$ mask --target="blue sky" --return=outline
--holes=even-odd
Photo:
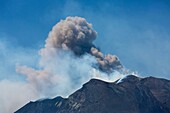
[[[120,59],[123,65],[127,68],[131,70],[136,71],[140,74],[144,76],[150,76],[165,77],[170,79],[170,65],[169,67],[170,59],[170,12],[170,0],[26,0],[0,0],[0,38],[1,44],[7,43],[8,45],[6,51],[11,51],[11,53],[15,53],[16,50],[22,51],[26,50],[26,53],[36,54],[35,51],[40,49],[44,44],[46,38],[49,32],[52,28],[60,19],[64,19],[68,16],[80,16],[86,18],[87,21],[93,24],[94,29],[98,32],[98,36],[95,43],[104,53],[111,53],[117,55]],[[0,63],[4,62],[3,65],[7,64],[2,57],[4,56],[1,51],[0,56]],[[5,54],[5,57],[11,57],[11,54]],[[28,57],[27,60],[31,60],[34,62],[31,57]],[[21,58],[15,61],[17,62],[23,59]],[[24,55],[24,60],[28,56]],[[5,68],[0,67],[1,71]],[[33,63],[29,65],[35,65]],[[28,63],[28,61],[24,61]]]

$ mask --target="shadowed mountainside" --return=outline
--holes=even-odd
[[[83,87],[72,94],[67,98],[57,97],[53,99],[49,99],[41,100],[33,102],[30,102],[23,107],[21,108],[17,111],[14,113],[170,113],[170,82],[169,80],[151,77],[141,78],[131,75],[129,75],[123,79],[110,83],[95,79],[91,79],[90,81],[83,85]]]

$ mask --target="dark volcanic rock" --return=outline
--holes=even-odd
[[[158,79],[153,77],[149,77],[144,79],[141,81],[141,84],[150,89],[150,90],[157,100],[160,101],[163,106],[167,108],[170,113],[170,81],[165,79]]]
[[[57,97],[53,99],[51,99],[39,100],[34,102],[30,102],[17,111],[16,113],[56,113],[57,109],[56,104],[56,102],[59,102],[65,100],[61,97]]]
[[[151,77],[145,78],[141,78],[131,75],[130,75],[118,82],[117,81],[112,83],[110,83],[95,79],[91,79],[90,81],[83,85],[83,87],[71,95],[66,99],[59,97],[49,100],[51,99],[41,101],[31,102],[26,105],[14,113],[170,113],[170,81],[168,80],[155,78]]]

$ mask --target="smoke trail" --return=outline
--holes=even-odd
[[[109,73],[107,74],[114,72],[114,70],[115,70],[119,71],[123,69],[123,67],[120,62],[117,56],[109,54],[105,56],[102,54],[104,53],[102,53],[96,48],[92,47],[91,50],[92,55],[95,56],[97,60],[99,65],[99,69],[104,72]]]

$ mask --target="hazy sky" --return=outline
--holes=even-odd
[[[52,28],[60,19],[64,19],[68,16],[80,16],[86,18],[87,21],[93,24],[94,29],[98,32],[98,36],[95,43],[104,53],[111,53],[117,55],[120,59],[123,65],[128,69],[139,72],[143,76],[150,76],[165,77],[170,79],[170,35],[170,0],[0,0],[0,60],[0,72],[3,73],[9,73],[9,70],[16,71],[14,66],[8,64],[15,64],[13,62],[27,62],[27,64],[34,65],[35,60],[37,56],[36,50],[38,50],[43,46],[49,32]],[[7,57],[11,57],[9,61],[3,60]],[[21,57],[16,60],[16,57],[21,54]],[[4,78],[4,76],[0,74],[0,79]],[[7,74],[6,79],[11,75]],[[31,58],[30,54],[35,58]],[[8,67],[8,72],[7,72],[6,67]]]

